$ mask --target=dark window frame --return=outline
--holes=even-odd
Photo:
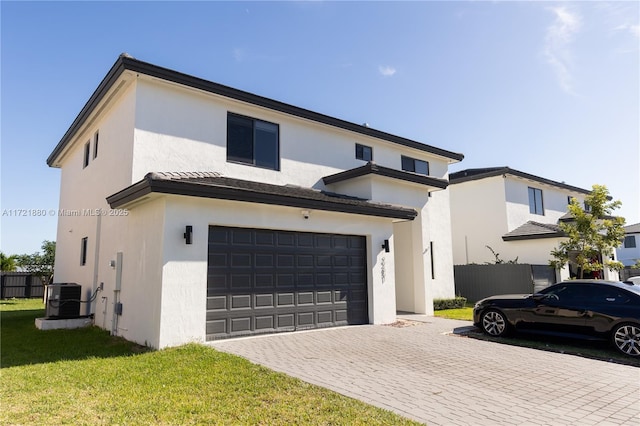
[[[356,159],[364,161],[373,161],[373,148],[369,146],[357,143],[356,143],[355,147],[355,151]]]
[[[252,166],[271,170],[280,171],[280,128],[279,124],[239,114],[227,112],[227,162]],[[256,125],[265,127],[261,129],[268,133],[267,127],[275,126],[275,142],[273,147],[266,147],[275,149],[273,157],[256,158],[261,154],[255,155],[259,150],[256,143],[257,135],[257,129]],[[251,123],[251,140],[240,141],[245,143],[250,142],[250,146],[244,146],[245,150],[250,150],[251,152],[242,153],[242,146],[235,146],[230,151],[230,141],[232,134],[232,129],[230,121],[237,120],[236,131],[242,127],[240,123],[244,121],[245,129],[248,128],[247,124]],[[259,148],[265,149],[264,146]],[[244,135],[240,134],[240,138]]]
[[[637,246],[636,239],[634,235],[628,235],[624,237],[623,246],[623,248],[637,248]]]
[[[544,202],[543,191],[538,188],[528,187],[528,193],[529,209],[531,214],[545,215]]]
[[[81,240],[80,260],[80,264],[81,266],[85,266],[87,262],[88,244],[88,237],[83,237]]]
[[[402,170],[419,174],[429,176],[430,168],[429,162],[424,160],[417,159],[409,156],[401,155],[401,166]],[[426,172],[418,171],[421,168],[418,166],[422,165],[423,163],[426,169]]]
[[[87,167],[89,165],[90,159],[90,140],[86,142],[84,146],[83,165],[83,169]]]
[[[94,135],[94,142],[93,155],[93,159],[96,159],[98,155],[99,137],[99,131],[96,131]]]

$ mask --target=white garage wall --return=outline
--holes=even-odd
[[[363,235],[367,237],[369,312],[370,322],[377,324],[395,322],[395,285],[393,253],[384,253],[381,247],[384,239],[392,239],[393,226],[390,219],[311,210],[309,219],[304,219],[299,209],[295,208],[176,196],[167,196],[166,220],[164,224],[164,259],[162,267],[162,293],[159,347],[174,346],[190,341],[204,342],[206,338],[206,305],[208,234],[209,225],[229,226],[354,235]],[[186,224],[193,226],[193,245],[186,245],[183,236]]]

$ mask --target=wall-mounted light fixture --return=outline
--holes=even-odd
[[[382,247],[386,253],[389,253],[390,251],[389,240],[387,239],[385,239],[383,245],[382,243]]]
[[[310,211],[308,210],[303,210],[301,211],[301,215],[302,215],[304,219],[309,219],[310,215]]]
[[[185,231],[184,236],[186,244],[188,244],[188,245],[192,244],[192,238],[193,228],[191,225],[187,225]]]

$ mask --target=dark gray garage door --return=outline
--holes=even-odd
[[[206,331],[208,340],[241,335],[368,323],[366,261],[366,237],[356,236],[210,226],[208,252],[207,315]]]

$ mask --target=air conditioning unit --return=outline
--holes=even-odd
[[[81,285],[74,283],[54,283],[48,286],[47,291],[46,318],[78,318],[80,315]]]

